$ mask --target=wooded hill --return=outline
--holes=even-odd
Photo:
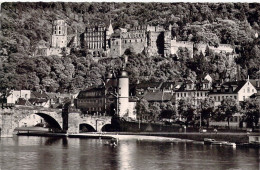
[[[256,33],[260,34],[260,7],[259,3],[61,3],[57,2],[53,3],[18,3],[1,3],[1,33],[0,38],[1,42],[0,55],[0,81],[1,91],[5,91],[6,88],[54,91],[73,91],[82,89],[88,86],[101,84],[105,73],[110,67],[119,68],[122,63],[122,59],[109,60],[98,63],[93,60],[91,55],[82,53],[82,51],[73,50],[72,54],[61,57],[56,56],[40,57],[31,57],[39,41],[44,40],[50,43],[51,37],[51,24],[54,19],[64,19],[68,24],[68,32],[72,34],[75,29],[80,33],[84,32],[85,27],[87,23],[109,23],[110,19],[115,30],[120,27],[130,28],[134,26],[145,24],[156,25],[168,25],[172,23],[177,40],[208,43],[213,45],[224,44],[230,44],[234,46],[236,51],[239,55],[235,63],[228,63],[226,54],[216,54],[211,51],[207,51],[205,55],[196,53],[193,59],[188,58],[185,49],[179,49],[179,60],[174,56],[167,58],[159,56],[148,57],[144,54],[136,54],[129,50],[126,55],[130,58],[126,69],[130,72],[130,82],[143,81],[173,81],[177,79],[195,79],[201,75],[209,72],[215,79],[236,80],[237,65],[241,66],[241,77],[244,78],[249,74],[251,79],[259,77],[260,53],[260,43],[259,38]]]

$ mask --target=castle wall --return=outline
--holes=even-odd
[[[193,42],[180,41],[178,42],[175,40],[171,40],[171,54],[177,54],[177,52],[180,47],[185,48],[187,48],[190,52],[192,56],[189,57],[193,57]]]
[[[169,31],[165,31],[164,34],[164,56],[166,57],[170,55],[171,53],[171,32]]]
[[[111,42],[110,57],[118,57],[122,55],[121,48],[121,39],[119,38],[113,38],[112,37]]]
[[[121,52],[122,54],[126,51],[124,50],[131,48],[136,53],[141,53],[147,45],[147,41],[146,34],[144,31],[140,30],[135,30],[137,31],[132,31],[124,33],[121,33]]]
[[[52,35],[52,47],[55,48],[60,48],[67,47],[67,36],[65,35]]]

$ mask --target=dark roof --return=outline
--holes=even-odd
[[[161,91],[156,91],[154,92],[150,91],[148,92],[144,95],[143,99],[145,99],[149,102],[161,102],[170,101],[173,97],[173,95],[169,93],[165,93]]]
[[[35,98],[31,98],[30,97],[29,102],[33,104],[40,103],[44,103],[48,101],[48,99],[43,99]]]
[[[17,105],[31,106],[32,105],[28,100],[21,98],[19,98],[16,104]]]
[[[231,94],[238,93],[239,90],[244,86],[247,81],[235,81],[231,82],[226,82],[221,85],[220,84],[220,89],[216,91],[218,92],[214,92],[214,88],[215,90],[217,85],[219,88],[219,86],[217,83],[214,87],[213,85],[213,91],[209,92],[212,94],[216,93],[220,93],[223,94],[223,93],[227,94]],[[231,91],[230,92],[230,87],[235,87],[235,89]],[[224,88],[227,87],[224,91],[221,90]]]
[[[143,83],[137,84],[137,89],[142,89],[155,88],[159,89],[161,87],[162,83],[163,82],[147,82]]]
[[[32,98],[49,98],[49,96],[44,92],[40,92],[32,91],[31,99]]]
[[[172,85],[173,87],[171,88],[174,88],[175,82],[163,82],[162,86],[161,84],[161,89],[170,89]]]
[[[103,87],[99,86],[97,87],[91,87],[79,92],[78,96],[76,97],[79,99],[85,98],[88,96],[84,95],[88,92],[94,92],[101,91],[105,91],[105,87],[101,86]]]
[[[120,38],[120,33],[112,33],[111,36],[111,38]]]
[[[193,91],[210,91],[207,89],[203,89],[203,85],[202,87],[203,84],[200,82],[194,84],[194,88],[192,89],[187,90],[187,88],[186,90],[187,84],[186,83],[182,84],[180,88],[177,90],[175,91],[178,92]]]
[[[163,89],[170,89],[171,85],[173,85],[173,89],[177,88],[175,87],[179,85],[181,86],[183,83],[183,82],[178,81],[176,82],[164,82],[161,86],[160,88]]]

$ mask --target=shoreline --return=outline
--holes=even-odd
[[[57,133],[35,132],[26,132],[22,133],[19,133],[15,135],[20,136],[36,136],[57,137],[79,138],[108,139],[120,137],[121,138],[126,138],[130,139],[137,138],[133,136],[136,136],[145,137],[149,136],[155,138],[153,139],[160,138],[161,139],[162,137],[167,138],[180,139],[185,140],[200,141],[204,141],[204,138],[211,138],[220,141],[224,141],[233,142],[237,144],[249,143],[248,142],[249,135],[260,135],[257,133],[231,133],[227,132],[219,133],[213,133],[207,132],[209,133],[189,132],[184,133],[178,132],[100,132],[102,133],[95,132],[83,133],[73,134]]]

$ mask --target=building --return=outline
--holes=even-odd
[[[52,31],[52,38],[51,47],[54,48],[63,48],[67,47],[67,23],[63,20],[55,20],[54,22],[53,20]]]
[[[77,97],[77,102],[76,107],[80,109],[85,114],[92,114],[90,115],[98,114],[102,114],[106,113],[105,100],[105,88],[103,87],[92,87],[80,92]]]
[[[36,50],[34,54],[36,56],[47,56],[54,55],[61,56],[64,54],[68,54],[70,53],[70,49],[69,46],[72,47],[77,47],[77,43],[78,39],[77,30],[76,33],[75,33],[68,35],[67,30],[67,24],[65,20],[60,20],[54,20],[52,23],[52,29],[51,46],[50,44],[42,40],[39,42],[36,48]]]
[[[85,30],[85,31],[82,35],[83,39],[81,40],[82,42],[82,48],[83,48],[92,54],[93,54],[94,57],[101,57],[105,54],[106,56],[110,48],[110,38],[114,31],[113,30],[111,22],[107,28],[104,24],[94,25],[88,25]]]
[[[64,54],[70,54],[70,48],[74,48],[78,47],[78,42],[80,40],[81,48],[95,57],[121,57],[128,49],[135,53],[141,53],[143,52],[149,56],[154,55],[161,55],[166,57],[172,55],[178,55],[178,50],[187,50],[191,58],[193,57],[194,51],[202,52],[204,56],[207,48],[217,53],[228,53],[231,62],[237,55],[235,54],[232,46],[228,44],[221,44],[217,47],[202,43],[195,44],[195,43],[187,41],[177,41],[173,34],[172,24],[166,27],[158,25],[157,26],[145,25],[138,26],[128,29],[124,28],[120,28],[114,32],[111,22],[108,25],[104,24],[88,24],[84,32],[78,34],[77,29],[75,29],[73,34],[68,34],[67,29],[67,24],[65,20],[55,20],[52,24],[52,35],[51,46],[46,43],[39,43],[36,48],[35,55],[38,56],[43,56],[56,55],[61,56]]]
[[[216,106],[220,105],[222,100],[229,97],[234,99],[238,102],[243,101],[251,96],[256,93],[257,93],[257,91],[256,89],[249,80],[247,80],[230,82],[226,82],[222,84],[217,84],[213,85],[213,89],[210,91],[209,96],[211,98],[214,100],[214,105]]]
[[[190,99],[193,105],[198,106],[202,100],[205,100],[208,96],[208,94],[211,89],[211,82],[206,79],[203,80],[198,82],[197,83],[193,81],[189,80],[185,81],[179,89],[175,91],[176,105],[176,109],[178,106],[178,102],[182,99]]]
[[[106,76],[106,80],[104,86],[95,87],[91,87],[83,91],[80,91],[76,101],[76,107],[82,110],[82,112],[86,114],[90,114],[107,115],[112,116],[116,115],[120,117],[136,119],[136,110],[135,112],[136,101],[129,97],[129,82],[128,73],[123,69],[115,73],[114,71],[110,70]]]
[[[29,90],[12,90],[11,89],[10,94],[7,98],[7,103],[10,104],[15,104],[18,100],[20,98],[24,98],[22,99],[29,100],[27,99],[31,98],[31,91]]]

